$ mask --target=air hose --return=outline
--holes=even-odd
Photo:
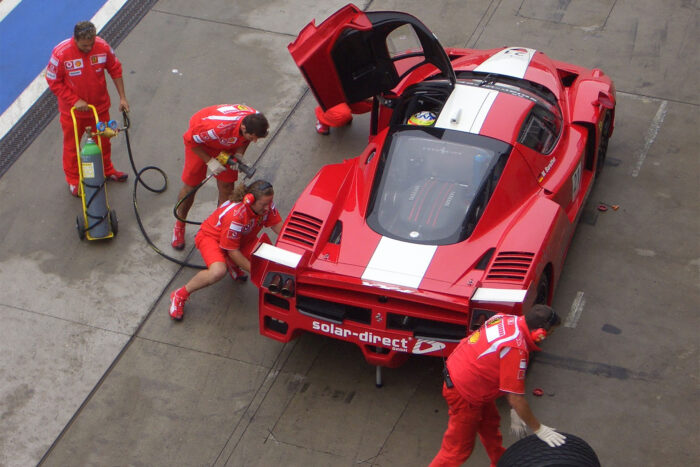
[[[132,198],[135,216],[140,230],[148,245],[158,254],[168,260],[185,267],[189,267],[199,269],[206,269],[206,266],[190,263],[168,255],[158,248],[153,242],[148,235],[141,219],[138,207],[137,194],[137,190],[139,183],[147,190],[154,193],[163,193],[167,188],[168,180],[167,176],[163,170],[156,166],[146,166],[137,171],[132,152],[128,131],[130,123],[126,112],[122,112],[124,121],[124,129],[127,148],[130,163],[135,175],[132,194]],[[163,185],[158,188],[151,187],[142,178],[143,174],[152,170],[158,172],[163,178]],[[185,196],[188,197],[197,191],[202,185],[208,181],[210,177],[208,177]],[[198,223],[188,221],[189,223],[200,224]]]

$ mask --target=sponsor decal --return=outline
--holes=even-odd
[[[479,340],[480,336],[480,331],[478,330],[476,330],[469,336],[468,341],[470,344],[474,344]]]
[[[581,184],[582,166],[581,161],[572,175],[572,200],[575,199],[579,191]]]
[[[81,70],[73,70],[68,73],[70,77],[71,76],[79,76],[83,73],[82,72]]]
[[[234,106],[237,110],[242,111],[247,111],[252,112],[255,110],[250,107],[246,105],[242,104],[239,104]]]
[[[541,182],[552,168],[556,161],[556,157],[552,157],[547,166],[542,170],[538,179],[538,182]]]
[[[413,338],[394,338],[377,335],[370,331],[356,332],[331,323],[312,321],[312,329],[328,335],[335,336],[345,339],[354,338],[366,344],[373,345],[379,345],[390,348],[395,351],[405,352],[409,351],[408,343]]]
[[[193,135],[193,140],[197,143],[202,144],[204,142],[200,136],[198,135]]]
[[[524,48],[511,48],[504,51],[504,55],[524,56],[528,55],[528,50]]]
[[[94,55],[90,56],[90,61],[92,65],[100,64],[102,63],[106,63],[107,59],[107,55],[105,54],[96,54],[98,55]]]
[[[430,340],[421,339],[417,339],[410,353],[417,354],[425,354],[437,351],[442,350],[446,347],[444,343],[436,341]]]
[[[487,342],[491,342],[504,336],[505,336],[505,328],[501,318],[499,317],[492,322],[487,322],[485,330],[486,334]]]
[[[56,57],[52,55],[50,58],[50,63],[55,66],[58,66],[59,62],[57,58]],[[602,122],[601,123],[602,125]]]
[[[228,138],[219,138],[219,142],[223,145],[228,146],[232,145],[236,143],[238,139],[238,137],[230,137]]]
[[[70,70],[71,69],[73,68],[73,62],[71,61],[66,61],[64,64],[66,69]]]
[[[54,72],[48,71],[46,73],[46,77],[50,79],[55,80],[56,78],[56,74]]]
[[[215,131],[213,130],[208,130],[206,133],[210,139],[215,140],[213,139],[217,139],[217,135]]]

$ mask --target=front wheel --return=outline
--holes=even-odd
[[[508,448],[500,459],[497,466],[501,467],[600,467],[599,459],[589,444],[580,438],[569,433],[562,433],[567,438],[563,445],[552,448],[533,434],[516,442]]]

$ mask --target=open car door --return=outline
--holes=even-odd
[[[363,12],[353,4],[348,4],[332,15],[317,27],[313,20],[300,33],[295,41],[288,45],[288,49],[322,108],[326,110],[343,102],[352,104],[393,89],[409,72],[427,64],[432,64],[454,84],[456,80],[450,61],[444,49],[432,32],[421,22],[409,14],[398,12]]]

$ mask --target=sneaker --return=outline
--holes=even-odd
[[[177,221],[174,227],[171,244],[172,247],[177,250],[182,250],[185,246],[185,228],[184,224],[180,225]]]
[[[72,196],[79,197],[80,197],[80,192],[79,185],[77,185],[69,184],[69,190]]]
[[[105,176],[106,180],[114,181],[119,182],[125,182],[128,178],[128,174],[124,172],[122,172],[115,170],[115,171]]]
[[[244,282],[248,280],[248,275],[240,268],[236,265],[229,259],[227,257],[226,262],[227,270],[229,274],[234,281]]]
[[[183,319],[184,313],[184,307],[186,299],[182,297],[178,294],[179,289],[171,293],[170,298],[171,300],[169,312],[170,316],[173,320],[179,321]]]
[[[317,121],[315,126],[317,133],[324,135],[329,135],[330,131],[330,127],[329,126],[324,124],[319,121]]]

